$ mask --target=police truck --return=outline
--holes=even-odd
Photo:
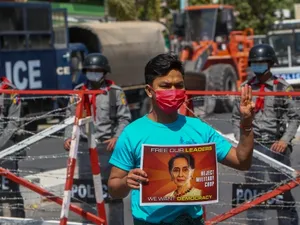
[[[156,22],[137,21],[121,22],[101,22],[101,20],[83,20],[77,23],[68,24],[67,11],[60,8],[56,9],[52,8],[50,3],[40,2],[23,3],[15,2],[0,3],[0,76],[6,76],[19,90],[72,90],[76,85],[85,80],[81,72],[81,66],[86,54],[94,52],[101,52],[109,59],[112,69],[112,74],[107,77],[124,89],[133,117],[137,118],[148,110],[148,100],[144,90],[144,67],[149,59],[166,51],[166,28],[163,24]],[[61,98],[54,96],[42,99],[40,95],[35,98],[24,98],[22,112],[22,116],[38,116],[57,108],[66,106],[66,102]]]
[[[284,78],[287,82],[293,86],[295,90],[300,90],[300,20],[291,20],[275,21],[275,22],[270,30],[267,35],[268,42],[274,49],[276,53],[278,60],[279,64],[271,68],[271,72],[276,76]]]

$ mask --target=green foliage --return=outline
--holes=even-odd
[[[249,27],[254,29],[254,34],[265,34],[271,24],[277,19],[274,13],[277,9],[293,9],[293,0],[284,0],[286,1],[278,0],[263,0],[265,1],[257,0],[249,0],[245,1],[235,0],[226,0],[226,3],[235,6],[235,10],[238,12],[237,21],[237,29],[244,29]]]
[[[121,21],[130,20],[135,20],[136,18],[137,17],[135,0],[108,0],[107,4],[109,9],[108,11],[110,16],[117,18],[117,20]]]
[[[289,9],[293,11],[295,0],[235,0],[223,0],[223,3],[226,4],[232,5],[235,7],[235,11],[238,12],[238,16],[236,18],[237,25],[236,29],[241,30],[248,28],[253,28],[255,34],[265,34],[271,24],[277,19],[274,13],[277,9]],[[190,5],[205,4],[209,4],[212,2],[209,0],[190,0],[189,3]],[[300,0],[295,1],[300,3]]]
[[[138,19],[147,20],[154,20],[158,21],[161,16],[160,0],[145,0],[141,1],[131,0],[108,0],[108,4],[109,12],[110,16],[117,18],[117,20],[121,21],[128,20],[134,20]],[[139,3],[141,4],[136,4]]]
[[[189,5],[193,5],[206,4],[211,4],[211,0],[190,0],[189,3]]]
[[[143,20],[153,20],[158,21],[162,15],[162,11],[160,5],[160,0],[144,0],[142,5],[139,8],[139,13],[138,17]]]
[[[300,3],[300,0],[230,0],[218,0],[226,4],[233,5],[237,14],[236,21],[237,23],[236,30],[242,30],[246,28],[253,28],[256,35],[257,34],[264,34],[268,28],[276,19],[274,12],[278,9],[289,9],[293,11],[294,8],[293,3]],[[170,18],[170,14],[169,10],[178,10],[180,5],[180,0],[167,0],[168,9],[160,9],[160,0],[107,0],[108,2],[110,16],[116,17],[119,20],[133,20],[137,19],[148,20],[159,20],[160,17]],[[211,4],[211,0],[189,0],[189,5]],[[75,2],[91,2],[96,0],[69,0]]]
[[[49,2],[64,3],[78,3],[89,4],[98,5],[102,5],[104,4],[104,0],[48,0]],[[44,1],[42,0],[37,0],[40,1]]]
[[[167,4],[168,8],[175,10],[179,9],[180,5],[180,1],[178,0],[167,0]]]

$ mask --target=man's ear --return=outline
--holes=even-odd
[[[145,86],[145,91],[149,98],[152,98],[153,96],[152,92],[152,88],[148,85]]]

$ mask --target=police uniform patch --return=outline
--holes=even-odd
[[[292,86],[288,86],[286,90],[288,92],[293,91],[293,90]]]
[[[70,98],[70,104],[73,104],[75,101],[75,99],[72,95]]]
[[[12,94],[10,95],[10,99],[11,99],[13,104],[18,105],[20,102],[20,98],[18,94]]]
[[[75,95],[76,96],[71,96],[69,102],[71,103],[69,104],[74,104],[78,102],[78,100],[79,100],[77,96]]]
[[[125,94],[123,92],[120,94],[121,104],[123,105],[127,105],[127,102]]]
[[[292,92],[293,90],[292,86],[288,86],[286,90],[284,91],[288,92]],[[289,95],[288,96],[289,99],[294,99],[293,96]]]

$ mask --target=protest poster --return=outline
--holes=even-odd
[[[194,144],[175,146],[170,145],[166,146],[160,145],[150,145],[144,144],[142,147],[141,164],[141,168],[147,173],[149,181],[147,184],[141,184],[140,191],[140,204],[144,206],[147,205],[186,205],[209,204],[218,202],[218,174],[216,150],[215,143],[208,143],[206,144]]]

